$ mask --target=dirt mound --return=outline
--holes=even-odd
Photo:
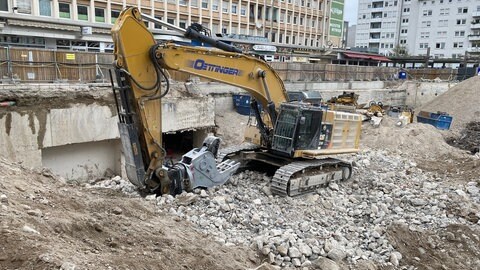
[[[137,197],[129,197],[118,191],[99,189],[89,189],[77,186],[66,185],[47,171],[31,171],[4,160],[0,159],[0,253],[0,269],[182,269],[243,269],[251,266],[246,249],[234,247],[226,247],[213,241],[210,236],[193,231],[190,223],[165,214],[160,214],[154,210],[153,202]]]
[[[401,127],[397,127],[395,119],[385,115],[379,128],[375,128],[368,124],[363,125],[363,132],[361,140],[361,145],[366,146],[373,149],[384,150],[404,156],[413,157],[419,157],[433,159],[446,155],[451,155],[459,157],[464,156],[464,152],[447,144],[444,138],[445,132],[441,131],[430,125],[419,123],[414,123]]]
[[[461,133],[461,135],[457,138],[452,138],[446,141],[451,145],[469,151],[474,154],[480,151],[480,122],[471,122],[466,125],[465,129]]]
[[[478,90],[480,82],[480,76],[475,76],[458,84],[435,99],[416,110],[416,112],[423,111],[435,112],[439,111],[446,112],[452,116],[453,116],[453,120],[451,128],[455,131],[458,131],[465,127],[466,124],[472,121],[480,121],[480,94]]]
[[[475,231],[465,225],[455,224],[448,227],[437,232],[429,230],[421,231],[411,231],[408,227],[396,226],[389,227],[388,233],[389,239],[397,250],[403,255],[403,262],[421,269],[479,269],[480,261],[480,248],[480,237],[479,239],[480,231]]]

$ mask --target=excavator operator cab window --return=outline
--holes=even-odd
[[[295,148],[297,150],[317,149],[320,133],[320,129],[322,117],[322,110],[303,110],[300,119],[298,126],[298,130]]]
[[[306,106],[299,104],[281,105],[280,112],[275,128],[272,145],[272,149],[284,155],[292,156],[295,150],[317,149],[321,130],[320,130],[323,111],[318,107]]]

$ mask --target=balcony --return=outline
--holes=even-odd
[[[480,11],[477,11],[472,13],[472,17],[480,17]]]
[[[470,29],[480,29],[480,23],[476,23],[474,24],[472,23],[470,27]]]
[[[469,41],[480,41],[480,34],[477,34],[473,35],[469,35],[468,38]]]
[[[469,53],[480,53],[480,47],[469,47],[471,48],[467,48],[466,51]]]

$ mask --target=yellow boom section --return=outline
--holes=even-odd
[[[150,58],[150,50],[156,43],[153,36],[142,21],[140,12],[135,8],[129,8],[123,10],[112,28],[112,36],[115,46],[114,53],[116,66],[122,69],[129,74],[133,104],[130,104],[135,112],[136,116],[140,118],[135,121],[138,125],[140,134],[139,135],[140,142],[143,146],[142,149],[147,149],[148,153],[144,154],[144,163],[149,164],[149,168],[161,167],[163,154],[162,143],[161,118],[161,101],[155,85],[160,83],[154,64]],[[141,88],[147,88],[155,88],[151,90],[145,90]]]
[[[281,103],[288,101],[288,97],[283,82],[276,72],[265,62],[254,57],[242,54],[228,52],[213,48],[181,46],[172,43],[168,43],[159,47],[157,51],[161,56],[159,60],[160,65],[167,69],[176,70],[230,85],[245,89],[266,109],[269,101],[274,102],[277,111]]]

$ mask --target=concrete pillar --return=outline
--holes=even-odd
[[[76,21],[78,20],[78,15],[77,0],[72,0],[72,5],[71,3],[72,11],[72,19]],[[92,16],[94,16],[94,14],[89,15]],[[36,2],[35,0],[34,2]]]
[[[53,0],[52,3],[53,7],[52,8],[52,17],[55,18],[59,18],[59,9],[58,4],[59,6],[58,0]]]

